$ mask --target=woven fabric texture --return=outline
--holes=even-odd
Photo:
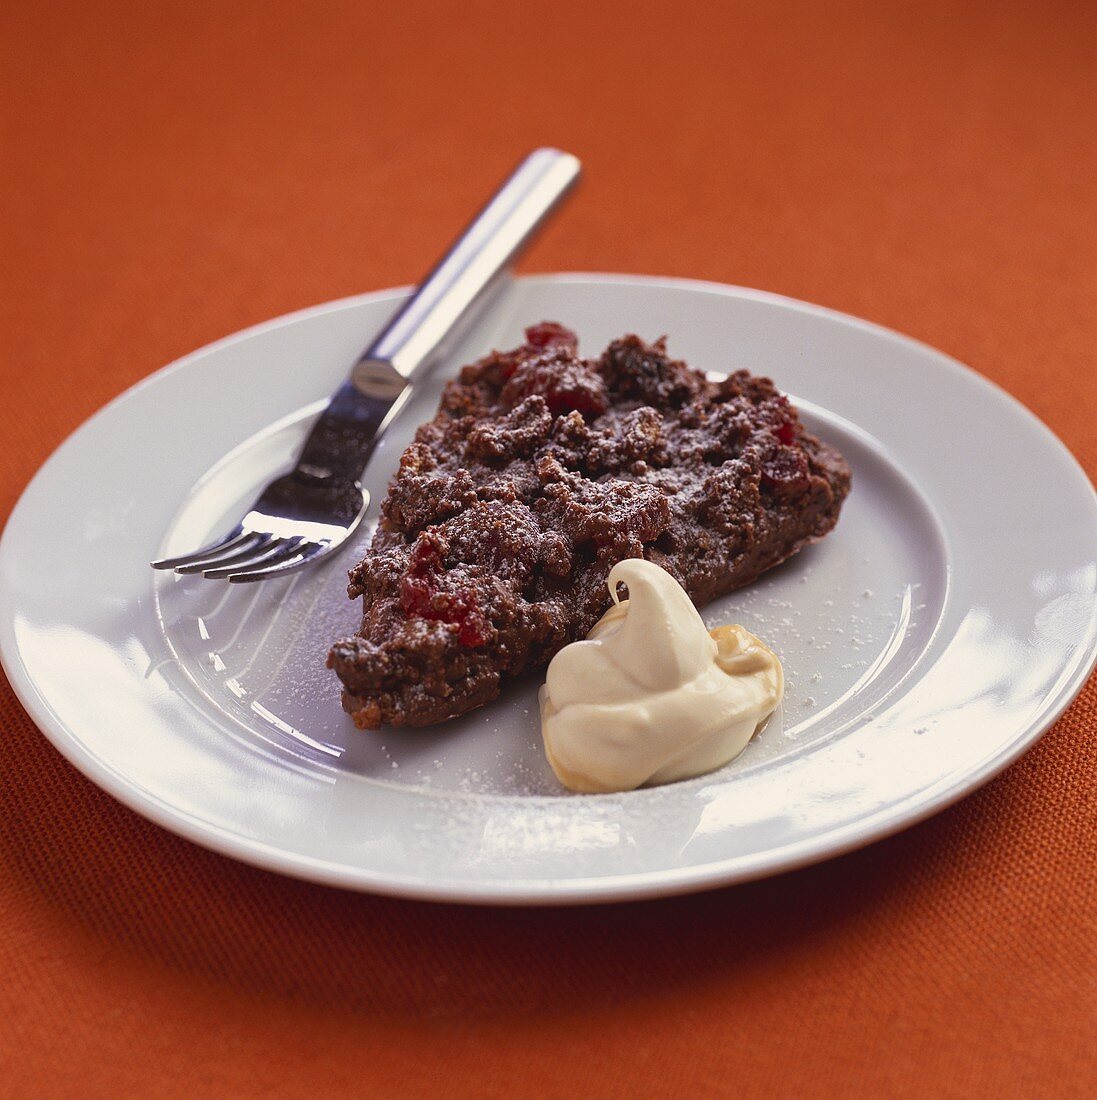
[[[82,2],[7,4],[2,9],[0,283],[0,521],[51,449],[101,405],[166,362],[236,329],[305,305],[413,280],[524,150],[552,142],[583,157],[586,185],[523,263],[526,270],[632,271],[705,278],[774,290],[872,319],[940,347],[1015,394],[1063,439],[1091,475],[1097,470],[1097,203],[1097,17],[1083,0],[884,3],[501,3]],[[823,865],[759,883],[676,900],[593,909],[508,911],[397,902],[303,884],[234,863],[159,830],[98,791],[57,755],[0,682],[0,1096],[410,1096],[1079,1097],[1095,1095],[1097,694],[1093,683],[1031,752],[982,791],[913,830]]]

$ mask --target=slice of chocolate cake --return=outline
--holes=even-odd
[[[344,683],[343,703],[359,727],[420,726],[457,716],[495,697],[506,679],[543,665],[563,646],[585,635],[608,607],[607,574],[621,558],[645,556],[675,576],[698,606],[748,582],[832,529],[850,485],[850,470],[838,452],[804,431],[795,410],[769,380],[740,371],[717,383],[667,356],[663,340],[649,345],[633,335],[613,342],[598,359],[580,359],[574,334],[553,323],[528,328],[526,345],[484,358],[447,385],[436,418],[421,426],[390,486],[368,554],[350,573],[349,596],[365,598],[359,634],[334,644],[328,662]]]

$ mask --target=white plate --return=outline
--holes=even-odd
[[[152,573],[148,560],[205,543],[294,451],[311,414],[403,295],[397,290],[334,303],[267,323],[192,354],[123,395],[76,432],[49,460],[23,495],[0,542],[0,654],[17,694],[46,735],[85,775],[141,814],[194,841],[267,868],[332,884],[420,898],[507,903],[601,901],[675,893],[748,879],[823,858],[908,826],[979,786],[1032,745],[1081,688],[1097,649],[1097,508],[1092,487],[1066,450],[1036,419],[1000,390],[936,351],[864,322],[776,296],[711,284],[617,276],[567,275],[518,279],[457,353],[455,363],[519,341],[523,324],[554,318],[577,329],[588,355],[622,332],[670,336],[670,351],[702,369],[766,372],[797,399],[809,425],[843,450],[854,470],[854,487],[835,533],[753,585],[708,607],[708,623],[741,621],[781,652],[789,681],[784,709],[729,767],[695,781],[613,796],[576,796],[557,786],[542,756],[534,677],[462,720],[424,731],[360,733],[340,710],[336,679],[322,667],[328,644],[358,622],[343,584],[358,547],[296,579],[242,587]],[[373,458],[366,483],[379,496],[416,425],[436,408],[441,376],[421,393]]]

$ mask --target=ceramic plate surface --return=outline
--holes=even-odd
[[[421,898],[506,903],[592,902],[668,894],[740,881],[821,859],[908,826],[979,786],[1032,745],[1082,687],[1097,650],[1097,506],[1091,485],[1064,447],[1026,410],[982,378],[934,350],[864,322],[777,296],[710,284],[622,276],[562,275],[517,279],[416,399],[378,449],[364,480],[377,502],[417,424],[433,415],[442,381],[459,363],[519,342],[524,324],[552,318],[575,328],[588,355],[622,333],[669,337],[669,351],[703,370],[767,373],[796,400],[809,427],[842,450],[854,470],[854,488],[834,533],[751,586],[707,607],[707,623],[741,622],[781,653],[788,681],[784,707],[738,759],[714,774],[676,785],[609,796],[573,796],[557,785],[542,755],[534,676],[462,720],[420,731],[360,733],[340,709],[338,683],[323,665],[329,642],[355,629],[360,609],[345,598],[345,575],[369,533],[326,564],[293,578],[246,587],[153,573],[150,559],[191,549],[220,534],[274,471],[291,460],[312,416],[405,293],[397,290],[329,304],[259,326],[194,353],[127,392],[82,427],[47,462],[20,500],[0,543],[0,654],[17,693],[46,736],[88,777],[138,812],[199,844],[286,874],[354,888]]]

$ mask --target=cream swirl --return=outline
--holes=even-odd
[[[687,594],[669,573],[644,559],[625,559],[611,570],[607,583],[615,604],[583,639],[565,647],[551,660],[540,696],[543,735],[547,757],[558,778],[570,789],[585,792],[621,791],[693,777],[716,769],[738,755],[781,701],[784,677],[778,657],[742,626],[721,626],[709,633]],[[630,599],[619,602],[617,587],[624,582]]]

